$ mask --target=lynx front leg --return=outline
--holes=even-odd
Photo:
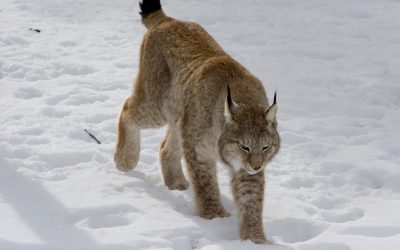
[[[248,175],[245,171],[241,170],[240,172],[234,174],[232,181],[232,188],[239,214],[240,228],[240,238],[243,240],[250,240],[256,243],[268,243],[264,234],[262,218],[263,205],[264,189],[264,170],[255,175]]]
[[[171,126],[168,131],[166,136],[160,147],[160,161],[165,184],[170,190],[184,190],[188,188],[189,184],[186,180],[184,175],[182,171],[181,160],[182,152],[181,146],[180,137],[178,132],[175,126]]]
[[[184,142],[184,152],[189,171],[191,176],[196,200],[196,204],[199,216],[208,219],[212,219],[218,217],[228,217],[230,215],[224,208],[220,200],[220,195],[216,173],[216,164],[215,160],[212,156],[199,153],[207,150],[202,150],[187,142]]]

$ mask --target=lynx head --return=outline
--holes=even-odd
[[[277,129],[276,111],[277,113],[276,92],[273,104],[269,107],[262,106],[258,105],[238,104],[231,98],[229,87],[225,107],[225,114],[226,122],[218,142],[219,152],[221,158],[223,162],[232,168],[235,172],[244,171],[251,175],[256,174],[264,169],[267,163],[271,161],[278,151],[280,146],[280,138]]]

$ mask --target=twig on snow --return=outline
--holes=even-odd
[[[29,28],[30,31],[34,31],[38,33],[42,32],[40,31],[42,30],[38,29]]]
[[[83,130],[94,140],[99,144],[101,144],[101,141],[100,141],[91,133],[86,129]]]

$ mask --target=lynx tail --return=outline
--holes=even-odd
[[[142,17],[142,21],[145,26],[149,29],[165,20],[168,20],[167,16],[163,12],[161,7],[160,0],[141,0],[143,1],[139,2],[140,8],[141,9],[140,14]]]
[[[139,2],[139,3],[141,11],[140,14],[144,20],[148,15],[149,15],[154,12],[161,10],[161,5],[160,0],[143,0]]]

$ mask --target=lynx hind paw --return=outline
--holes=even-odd
[[[133,169],[137,165],[138,159],[132,155],[116,152],[114,156],[114,161],[117,168],[119,170],[123,172],[127,172]]]

